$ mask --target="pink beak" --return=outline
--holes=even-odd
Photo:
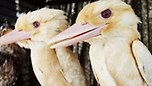
[[[0,45],[13,43],[18,41],[30,38],[30,37],[32,33],[32,31],[30,32],[21,31],[17,30],[14,30],[5,35],[1,37],[0,38]]]
[[[53,44],[53,45],[49,48],[53,48],[64,47],[72,45],[78,42],[80,42],[84,40],[88,39],[92,37],[97,36],[101,34],[101,29],[105,27],[107,25],[93,26],[89,24],[83,24],[85,25],[76,23],[70,27],[56,36],[51,39],[48,43],[49,44]],[[54,44],[52,43],[56,43]]]

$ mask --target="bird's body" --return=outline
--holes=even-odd
[[[136,62],[132,53],[132,43],[128,43],[127,41],[120,37],[111,37],[110,39],[106,38],[98,39],[98,40],[96,39],[92,44],[91,42],[90,51],[90,58],[93,70],[96,78],[99,83],[104,86],[146,86],[144,81],[141,76],[136,64]]]
[[[56,48],[55,51],[58,58],[59,62],[60,63],[62,67],[62,71],[67,81],[69,82],[74,86],[87,86],[87,83],[86,83],[83,71],[81,68],[81,66],[79,62],[78,57],[72,52],[70,48],[65,47],[63,48]]]
[[[51,49],[49,47],[46,43],[42,42],[37,42],[33,43],[33,42],[28,45],[32,47],[30,47],[31,51],[31,58],[33,66],[33,69],[38,79],[43,86],[77,86],[84,86],[86,85],[85,80],[82,69],[77,57],[74,54],[70,49],[66,48]]]
[[[1,40],[0,44],[8,44],[17,41],[20,46],[22,47],[29,48],[31,51],[31,57],[33,69],[36,76],[38,80],[42,86],[86,86],[85,78],[83,72],[83,71],[77,57],[70,49],[66,48],[50,49],[50,45],[46,44],[52,37],[56,35],[67,27],[68,23],[66,20],[66,16],[65,16],[63,11],[59,10],[46,8],[43,8],[38,10],[31,12],[26,13],[28,14],[21,14],[17,21],[15,25],[15,30],[3,36],[0,40]]]
[[[50,44],[54,43],[51,48],[55,48],[59,47],[68,46],[81,41],[85,41],[89,43],[90,45],[90,51],[89,51],[92,68],[97,81],[102,86],[152,86],[152,56],[148,50],[140,40],[139,41],[140,37],[138,30],[137,32],[137,24],[140,22],[138,18],[135,14],[132,8],[128,5],[120,0],[101,0],[94,2],[87,5],[81,10],[77,18],[76,23],[50,40],[49,42]],[[72,31],[77,30],[74,32]]]
[[[71,84],[67,82],[63,72],[62,73],[62,68],[59,62],[54,50],[50,49],[45,43],[41,42],[35,42],[37,43],[32,43],[30,44],[31,48],[30,46],[31,52],[31,57],[33,68],[34,71],[37,77],[37,78],[40,82],[42,86],[71,86],[73,85],[69,85]]]
[[[138,40],[139,36],[140,37],[137,31],[131,30],[124,30],[120,32],[122,33],[112,34],[114,33],[108,33],[103,36],[102,35],[91,39],[86,41],[90,43],[90,49],[89,53],[92,66],[96,78],[99,83],[104,86],[146,86],[146,84],[142,76],[141,75],[140,71],[138,68],[138,66],[132,49],[132,45],[135,40]],[[126,27],[128,26],[124,27],[123,26],[123,29],[128,28],[133,28],[137,26],[132,26]],[[122,26],[116,29],[120,31],[122,28]],[[100,64],[100,68],[99,66]],[[129,34],[131,35],[128,35]]]

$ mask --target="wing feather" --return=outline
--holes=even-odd
[[[136,59],[139,70],[142,76],[148,85],[148,86],[152,86],[152,56],[148,49],[147,48],[141,41],[137,40],[135,40],[132,45],[132,49],[135,59]]]

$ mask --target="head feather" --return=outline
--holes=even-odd
[[[16,24],[15,25],[16,30],[17,29],[21,29],[26,30],[30,28],[32,28],[32,23],[36,21],[40,22],[41,23],[46,23],[54,19],[63,20],[67,19],[67,18],[64,14],[66,13],[64,11],[55,9],[51,9],[44,7],[46,8],[41,8],[41,9],[30,12],[26,13],[28,14],[22,13],[17,20]],[[24,28],[25,27],[27,28]]]
[[[25,48],[29,48],[29,43],[36,41],[38,42],[39,41],[43,42],[47,42],[50,38],[54,36],[63,30],[67,28],[68,22],[66,21],[67,17],[64,15],[64,11],[55,9],[44,8],[34,11],[26,13],[28,14],[22,13],[20,16],[17,20],[17,21],[15,25],[15,29],[19,30],[28,31],[33,30],[34,28],[34,33],[32,34],[30,39],[24,40],[17,43],[21,46],[24,46]],[[33,23],[36,21],[40,23],[40,26],[36,28],[33,25]]]

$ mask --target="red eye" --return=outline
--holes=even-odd
[[[41,24],[37,21],[33,22],[33,24],[34,28],[38,28],[40,25]]]
[[[101,16],[104,18],[109,18],[110,17],[112,13],[110,9],[107,9],[101,12]]]

